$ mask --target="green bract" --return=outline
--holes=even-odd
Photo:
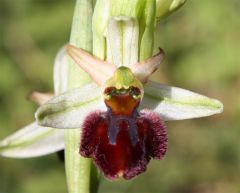
[[[156,19],[156,0],[136,0],[130,1],[108,0],[97,0],[93,16],[93,54],[102,59],[106,59],[106,55],[105,51],[107,46],[106,43],[106,39],[108,35],[107,28],[112,31],[112,28],[108,28],[109,23],[112,18],[116,18],[118,31],[119,36],[115,41],[121,45],[119,51],[125,47],[126,49],[129,42],[125,37],[126,33],[132,33],[132,35],[128,36],[128,40],[132,40],[131,44],[134,48],[135,46],[140,48],[136,54],[140,55],[140,60],[148,58],[152,55],[153,48],[154,30]],[[129,52],[124,52],[125,54],[129,54]],[[125,56],[122,56],[123,61]],[[122,40],[125,39],[126,41]],[[116,44],[112,42],[111,43]]]

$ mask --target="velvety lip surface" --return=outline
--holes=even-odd
[[[160,119],[158,115],[151,111],[147,110],[144,110],[137,114],[137,115],[134,119],[127,116],[121,116],[121,118],[108,112],[94,112],[88,115],[84,122],[82,130],[82,138],[80,148],[80,155],[87,157],[92,157],[96,165],[108,179],[113,180],[119,177],[122,177],[126,179],[130,179],[146,170],[147,165],[151,157],[157,159],[161,159],[165,154],[167,147],[167,134],[166,129],[163,123]],[[114,125],[118,130],[116,133],[116,139],[115,143],[110,143],[109,136],[110,123],[112,119],[118,119],[117,123]],[[115,129],[111,130],[115,132]]]

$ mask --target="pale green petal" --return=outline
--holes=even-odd
[[[46,127],[37,126],[39,125],[35,122],[29,125],[28,125],[22,129],[11,135],[1,141],[0,142],[0,155],[8,157],[19,158],[27,158],[40,156],[49,154],[64,149],[64,132],[65,131]]]
[[[37,121],[39,125],[44,126],[67,129],[72,128],[77,128],[81,127],[83,121],[86,116],[91,112],[97,110],[104,110],[106,109],[101,95],[101,91],[100,87],[93,83],[92,83],[85,86],[71,90],[55,97],[43,105],[39,107],[35,115]]]
[[[175,120],[188,119],[207,116],[223,112],[223,105],[219,100],[213,99],[207,97],[190,91],[179,88],[163,85],[149,81],[145,86],[144,91],[145,91],[143,100],[142,104],[142,108],[152,109],[160,115],[163,120]]]

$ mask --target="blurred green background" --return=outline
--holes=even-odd
[[[100,193],[240,193],[240,187],[240,60],[240,0],[217,1],[201,0],[188,0],[183,8],[157,25],[156,49],[160,46],[164,49],[167,55],[166,60],[153,78],[163,83],[185,88],[219,99],[224,103],[225,109],[223,114],[205,118],[191,120],[168,122],[169,149],[166,157],[161,161],[153,161],[149,164],[147,172],[130,181],[121,180],[114,182],[102,181],[100,187]],[[60,46],[68,41],[75,0],[0,0],[0,139],[4,137],[32,121],[36,105],[26,100],[26,95],[32,90],[51,91],[53,87],[52,78],[52,66],[54,57]],[[44,157],[20,160],[0,157],[0,193],[66,193],[64,166],[55,154]]]

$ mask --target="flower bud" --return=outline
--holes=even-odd
[[[186,0],[156,0],[156,7],[157,11],[156,16],[157,16],[157,20],[159,20],[169,15],[178,9],[184,4]]]

